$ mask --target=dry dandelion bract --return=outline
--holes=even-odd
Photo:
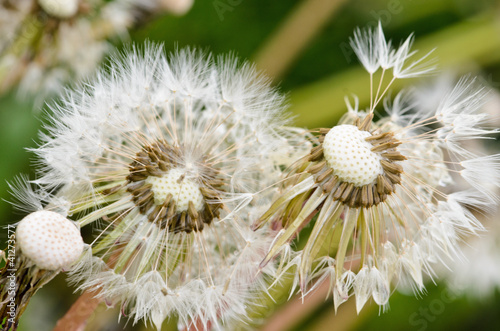
[[[149,45],[144,51],[134,50],[117,59],[94,79],[66,94],[61,102],[53,107],[51,123],[40,147],[34,150],[38,157],[39,173],[35,189],[28,190],[22,180],[16,193],[25,208],[53,210],[72,218],[82,227],[92,225],[96,234],[72,272],[72,280],[83,289],[96,288],[108,304],[120,304],[123,311],[136,321],[144,319],[153,321],[159,329],[164,318],[177,316],[182,325],[193,322],[220,327],[219,321],[244,320],[248,302],[265,293],[265,280],[275,272],[272,263],[259,274],[259,265],[273,238],[270,228],[253,232],[249,226],[269,205],[278,190],[272,186],[292,160],[307,153],[309,146],[300,130],[284,127],[289,122],[284,115],[284,100],[250,64],[241,64],[232,56],[215,58],[186,48],[165,56],[162,48]]]
[[[394,80],[431,73],[432,65],[425,61],[429,54],[419,57],[411,48],[413,37],[409,38],[398,47],[386,41],[380,24],[376,29],[357,30],[351,42],[356,54],[370,75],[370,106],[366,111],[358,109],[357,99],[354,106],[347,102],[349,110],[336,127],[317,129],[313,148],[309,155],[299,160],[291,169],[281,195],[253,227],[258,228],[268,222],[280,222],[283,226],[262,264],[263,267],[280,252],[285,263],[285,271],[292,267],[297,269],[295,284],[300,286],[303,294],[314,288],[311,281],[329,279],[336,308],[354,294],[358,312],[371,297],[378,305],[387,305],[391,291],[391,284],[410,286],[417,292],[424,289],[424,275],[434,276],[433,268],[444,263],[445,258],[461,258],[459,243],[465,234],[476,233],[483,228],[472,211],[486,212],[499,201],[494,189],[500,185],[500,155],[481,155],[467,149],[464,142],[473,139],[487,139],[499,130],[486,128],[487,115],[480,111],[488,91],[471,78],[462,78],[453,89],[440,91],[440,105],[429,109],[427,100],[410,91],[402,91],[392,100],[387,97],[379,120],[377,110]],[[294,253],[290,246],[291,239],[316,215],[310,236],[303,250]],[[458,181],[467,183],[465,188],[453,184]]]

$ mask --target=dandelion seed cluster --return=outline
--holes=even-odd
[[[463,236],[483,230],[472,210],[488,210],[500,200],[495,190],[500,186],[500,155],[482,154],[469,150],[464,142],[487,138],[500,130],[486,127],[487,116],[480,111],[487,93],[474,79],[462,78],[455,87],[443,92],[439,104],[434,106],[416,93],[402,91],[392,100],[385,96],[395,80],[429,74],[434,68],[411,50],[412,36],[397,47],[385,39],[380,23],[376,29],[356,30],[351,45],[370,76],[370,106],[363,111],[347,102],[348,110],[337,126],[309,132],[288,126],[283,97],[250,65],[229,57],[213,57],[187,48],[166,56],[161,47],[149,45],[142,51],[136,49],[114,59],[107,69],[66,95],[51,110],[51,121],[36,152],[39,167],[37,179],[30,182],[23,177],[12,187],[22,209],[34,211],[17,230],[27,256],[40,265],[40,244],[30,243],[32,220],[43,215],[73,218],[80,227],[93,226],[96,233],[71,271],[71,279],[82,289],[93,289],[109,304],[116,304],[136,322],[142,319],[153,322],[159,330],[166,317],[178,316],[181,326],[220,327],[245,320],[248,311],[268,294],[268,287],[296,268],[294,283],[305,295],[324,279],[329,280],[336,308],[354,294],[358,312],[371,297],[378,305],[387,306],[393,285],[412,287],[416,292],[424,290],[424,275],[434,276],[434,267],[461,256],[459,244]],[[311,232],[302,251],[293,251],[291,241],[314,219]],[[70,262],[63,259],[46,259],[45,269],[63,268]],[[385,115],[376,117],[383,102]],[[54,250],[65,251],[65,246],[56,244]],[[41,229],[53,223],[32,225]],[[279,254],[279,268],[273,264]]]
[[[412,36],[396,48],[386,41],[380,24],[376,29],[357,30],[351,43],[361,62],[370,75],[370,107],[365,111],[348,104],[349,109],[336,127],[319,129],[310,154],[299,161],[291,168],[281,196],[253,227],[257,228],[270,221],[282,223],[283,227],[263,262],[262,267],[280,252],[286,266],[279,274],[286,274],[289,267],[298,267],[294,284],[299,285],[304,295],[315,288],[313,280],[329,279],[336,308],[354,294],[358,312],[371,297],[378,305],[387,306],[391,290],[391,282],[401,286],[411,286],[416,292],[424,290],[424,275],[434,276],[434,266],[440,266],[445,260],[461,258],[459,242],[467,234],[475,234],[483,228],[471,209],[487,210],[499,202],[492,188],[500,186],[500,155],[481,155],[469,150],[463,142],[473,139],[486,139],[499,130],[485,127],[487,116],[480,111],[487,92],[473,79],[463,77],[453,89],[442,92],[439,104],[429,110],[427,101],[414,93],[402,91],[392,101],[388,98],[383,102],[386,115],[375,121],[376,109],[393,82],[397,79],[420,76],[431,72],[432,68],[425,60],[428,54],[418,59],[411,49]],[[289,246],[292,239],[313,217],[317,217],[304,249],[294,253]],[[453,184],[460,178],[468,185],[465,190]],[[378,86],[374,83],[375,76],[380,78]]]
[[[278,191],[273,185],[292,160],[307,154],[310,147],[304,131],[286,128],[283,99],[254,68],[231,57],[215,58],[190,49],[180,50],[166,58],[161,47],[149,46],[144,51],[134,50],[112,62],[108,73],[102,72],[84,87],[69,93],[60,104],[53,107],[53,122],[43,137],[44,143],[36,150],[41,166],[35,189],[24,195],[25,205],[45,204],[76,219],[81,227],[92,225],[99,230],[71,272],[73,281],[83,289],[99,289],[99,295],[109,303],[121,305],[123,310],[136,321],[143,319],[153,321],[159,329],[165,317],[177,316],[181,324],[200,323],[204,326],[244,319],[249,305],[266,293],[265,280],[275,272],[272,263],[259,274],[259,265],[273,239],[271,228],[253,232],[249,226],[268,207]]]
[[[38,101],[42,101],[47,96],[60,92],[63,85],[73,79],[79,80],[92,74],[106,53],[111,50],[107,39],[118,36],[126,37],[128,29],[132,26],[146,13],[162,9],[157,0],[114,0],[110,1],[100,0],[85,1],[81,0],[4,0],[0,5],[0,46],[2,53],[0,60],[0,91],[5,91],[17,86],[22,95],[36,96]],[[82,45],[86,46],[82,53]]]

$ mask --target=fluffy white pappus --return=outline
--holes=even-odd
[[[497,206],[491,204],[491,201],[486,197],[475,190],[472,189],[468,190],[460,191],[448,194],[448,200],[449,206],[453,209],[458,209],[464,206],[463,210],[471,210],[477,212],[483,212],[487,214],[494,214],[497,210]],[[480,229],[481,227],[479,224],[478,226]]]
[[[351,271],[346,271],[341,275],[339,284],[335,285],[337,280],[336,269],[336,262],[334,258],[326,256],[317,259],[317,264],[311,275],[311,279],[317,279],[314,285],[302,295],[306,295],[315,291],[317,287],[325,281],[328,281],[330,285],[328,293],[331,293],[334,299],[334,305],[336,309],[351,296],[351,290],[355,297],[357,313],[359,313],[368,300],[372,298],[378,305],[387,307],[391,291],[387,276],[383,273],[386,271],[382,263],[378,268],[374,266],[372,260],[366,265],[361,268],[357,274]]]
[[[360,114],[359,103],[359,98],[355,95],[352,96],[354,104],[354,106],[351,102],[349,97],[347,96],[344,97],[344,101],[346,105],[348,114],[351,116],[358,116],[359,112]]]
[[[406,131],[405,134],[418,137],[424,140],[433,141],[441,148],[449,152],[453,161],[458,165],[460,161],[478,157],[477,152],[471,148],[469,142],[476,140],[493,139],[495,134],[500,130],[491,126],[491,116],[483,111],[483,107],[488,98],[488,90],[484,87],[479,85],[476,78],[462,77],[455,86],[448,82],[448,88],[443,87],[444,94],[439,103],[430,104],[428,100],[436,98],[418,89],[414,89],[407,95],[410,97],[400,96],[402,92],[395,97],[395,107],[386,109],[390,117],[396,119],[405,117],[403,121],[395,122],[401,127],[400,131]]]
[[[414,90],[402,90],[392,99],[390,95],[385,98],[383,103],[384,109],[387,114],[386,120],[387,120],[402,127],[405,127],[412,123],[414,123],[416,119],[422,117],[422,113],[416,113],[415,109],[421,100],[414,100]]]
[[[272,263],[264,268],[259,266],[274,236],[270,230],[251,231],[249,225],[266,210],[278,193],[274,186],[296,156],[304,157],[311,147],[306,130],[287,128],[284,99],[250,64],[242,63],[232,56],[216,58],[193,49],[180,49],[166,56],[161,46],[148,45],[142,50],[136,48],[117,57],[91,80],[64,95],[61,102],[52,107],[52,115],[41,145],[34,151],[38,156],[39,176],[35,183],[45,189],[57,191],[49,201],[55,209],[60,198],[70,202],[69,215],[80,215],[77,221],[82,226],[93,224],[97,227],[95,238],[90,245],[94,258],[86,256],[72,272],[72,278],[83,289],[99,287],[101,296],[108,302],[121,304],[124,311],[136,322],[142,319],[159,326],[164,319],[176,314],[183,324],[223,326],[233,320],[245,320],[245,308],[254,297],[266,294],[265,280],[276,272]]]
[[[427,121],[429,125],[438,126],[436,135],[443,147],[451,153],[454,160],[460,160],[477,156],[477,152],[469,146],[471,141],[483,139],[492,139],[499,130],[492,125],[492,116],[483,109],[490,98],[489,89],[479,83],[479,79],[468,76],[461,77],[456,84],[452,73],[447,73],[440,76],[431,82],[423,83],[412,90],[410,103],[414,106],[415,117],[405,125]]]
[[[381,23],[379,22],[378,28],[373,29],[371,28],[367,28],[363,30],[359,28],[355,29],[353,38],[350,39],[350,44],[357,56],[359,60],[368,72],[372,74],[380,68],[380,49],[386,50],[387,46],[385,42],[385,36],[380,35],[381,27]]]
[[[358,313],[359,313],[369,298],[373,297],[374,301],[379,305],[384,305],[388,302],[390,294],[390,288],[386,278],[382,276],[381,272],[374,266],[369,267],[367,266],[363,266],[356,276],[353,285],[353,289],[356,299],[356,308]]]
[[[376,28],[355,29],[354,33],[354,37],[350,39],[350,43],[359,60],[367,71],[372,75],[381,67],[384,72],[392,68],[393,77],[398,79],[407,78],[411,78],[428,74],[433,72],[435,68],[433,61],[429,61],[430,52],[419,58],[416,58],[417,51],[410,51],[414,40],[413,35],[411,35],[397,48],[393,47],[392,41],[386,41],[380,20]]]
[[[43,203],[51,198],[49,193],[37,186],[30,183],[28,175],[19,175],[18,177],[14,178],[14,180],[8,184],[10,190],[10,194],[12,197],[12,201],[9,201],[13,207],[22,212],[30,213],[43,209]]]
[[[450,262],[450,270],[442,270],[439,275],[447,282],[452,293],[458,296],[464,294],[475,300],[482,300],[489,299],[500,287],[500,254],[499,256],[500,247],[498,241],[499,229],[498,218],[490,221],[485,224],[487,231],[480,237],[471,238],[463,248],[464,259],[460,261],[454,261]]]
[[[435,71],[436,67],[434,63],[436,61],[430,58],[433,50],[419,58],[414,57],[419,51],[410,51],[413,43],[413,34],[394,52],[393,69],[393,74],[394,78],[402,79],[407,78],[413,78],[433,73]]]
[[[142,130],[153,137],[165,135],[170,139],[183,139],[190,142],[186,147],[191,155],[198,144],[219,146],[213,139],[218,136],[213,134],[227,135],[226,140],[239,144],[234,150],[243,161],[251,161],[256,153],[266,154],[278,151],[289,142],[281,138],[282,126],[289,122],[283,116],[283,98],[269,88],[269,83],[258,76],[250,65],[245,65],[237,71],[233,70],[237,61],[222,62],[222,69],[213,65],[211,58],[193,50],[184,49],[173,54],[168,64],[162,54],[162,48],[153,46],[146,48],[144,57],[137,50],[111,65],[109,75],[103,72],[82,93],[78,91],[69,93],[60,104],[52,107],[52,125],[46,128],[52,134],[40,137],[46,141],[36,152],[44,163],[37,183],[54,186],[77,182],[87,182],[93,179],[87,164],[94,162],[118,145],[130,139],[141,139],[141,137],[127,137],[128,133]],[[170,132],[161,132],[163,123],[147,124],[145,116],[153,116],[157,113],[164,116],[163,121],[171,120],[177,121]],[[161,114],[162,109],[171,107],[186,114]],[[183,121],[193,121],[190,127],[182,128]],[[214,122],[213,115],[221,122]],[[233,91],[226,91],[230,85]]]
[[[414,219],[408,223],[419,222],[414,218],[424,217],[424,221],[415,230],[415,235],[398,254],[400,272],[406,279],[402,282],[418,291],[424,289],[420,274],[424,272],[432,277],[434,266],[443,265],[454,259],[461,260],[460,243],[463,238],[471,234],[477,234],[484,229],[481,224],[469,209],[476,209],[483,213],[491,212],[495,205],[490,189],[498,185],[498,155],[475,158],[473,153],[468,151],[464,143],[472,140],[488,138],[495,130],[481,129],[481,133],[469,131],[467,136],[463,130],[464,139],[458,139],[452,147],[443,137],[441,132],[458,130],[458,126],[440,120],[439,117],[418,105],[418,100],[414,94],[408,104],[412,104],[414,117],[405,122],[406,127],[392,127],[402,135],[397,137],[402,143],[397,149],[407,157],[409,162],[401,163],[404,169],[402,185],[404,192],[397,194],[402,197],[408,195],[401,201],[406,208],[416,208],[411,206],[417,199],[426,204],[426,208],[430,208],[429,213],[424,213],[420,216],[418,211],[409,209],[406,217]],[[449,173],[458,174],[470,184],[465,191],[455,185]],[[470,108],[465,107],[455,111],[454,119],[464,116],[463,112],[471,112]],[[481,104],[484,94],[475,94],[473,98],[480,98],[469,102]],[[379,120],[380,127],[391,127],[388,120]],[[430,203],[433,194],[438,194],[443,200]],[[474,111],[477,117],[484,116],[477,107]],[[448,187],[446,195],[438,187]],[[444,158],[446,150],[453,160]],[[479,174],[489,174],[479,179]],[[416,189],[417,194],[408,193]],[[440,125],[440,129],[433,129]],[[452,161],[457,159],[466,161]],[[486,178],[492,182],[487,183]],[[463,81],[459,81],[460,87]]]
[[[465,180],[472,186],[496,203],[500,202],[500,198],[498,195],[497,190],[500,186],[500,154],[493,155],[489,155],[466,160],[459,163],[463,168],[460,173]]]
[[[445,124],[451,124],[455,121],[455,117],[459,114],[474,115],[481,111],[483,105],[485,104],[487,96],[489,92],[487,88],[480,83],[476,77],[464,76],[455,84],[451,90],[448,88],[444,97],[441,98],[441,101],[435,111],[436,116]]]
[[[220,273],[225,275],[225,281],[220,283],[216,272],[212,271],[213,283],[207,279],[191,277],[182,282],[182,286],[176,286],[171,284],[180,281],[176,275],[171,275],[170,279],[165,279],[165,275],[159,270],[155,270],[144,273],[136,279],[127,279],[126,275],[117,273],[100,258],[88,254],[81,259],[76,266],[71,269],[71,279],[74,284],[80,284],[78,290],[93,289],[100,289],[99,297],[103,298],[109,304],[121,303],[123,311],[129,313],[135,324],[141,320],[152,323],[159,329],[167,316],[178,316],[180,325],[184,327],[190,326],[200,329],[207,329],[211,328],[220,329],[226,328],[230,325],[240,325],[252,322],[247,319],[247,315],[252,305],[261,300],[267,293],[268,279],[274,275],[274,269],[270,265],[260,270],[259,265],[269,246],[269,241],[273,238],[267,235],[267,242],[262,240],[260,234],[254,234],[247,238],[246,246],[239,252],[235,252],[225,261],[218,261],[219,265],[209,266],[214,269],[221,268]],[[235,267],[231,269],[227,264],[231,263]],[[259,270],[262,274],[256,275]]]
[[[449,95],[454,88],[458,77],[454,72],[449,71],[445,71],[434,77],[428,78],[413,87],[410,94],[411,101],[415,103],[419,113],[430,113],[434,114],[443,102],[443,96]]]

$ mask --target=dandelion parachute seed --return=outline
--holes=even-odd
[[[390,284],[409,285],[419,292],[424,288],[423,274],[433,275],[433,265],[441,263],[445,258],[455,258],[460,255],[458,242],[465,233],[477,233],[482,227],[469,208],[489,209],[498,199],[491,187],[498,187],[500,183],[500,155],[479,156],[459,144],[466,139],[485,138],[498,131],[483,127],[486,116],[479,111],[486,93],[471,79],[462,79],[453,90],[442,96],[440,106],[430,110],[426,108],[425,100],[411,99],[405,91],[397,95],[393,103],[385,101],[386,111],[390,116],[374,120],[375,109],[394,80],[427,73],[426,64],[419,59],[407,66],[406,62],[415,52],[410,52],[408,39],[399,49],[392,49],[391,42],[386,42],[380,24],[377,30],[357,31],[352,42],[355,50],[371,77],[377,70],[382,69],[380,83],[376,89],[372,88],[370,108],[365,113],[348,104],[349,111],[341,120],[338,126],[318,130],[310,155],[298,161],[290,171],[281,196],[253,227],[258,228],[269,221],[281,222],[284,228],[277,237],[261,265],[264,266],[281,251],[288,252],[290,240],[317,214],[312,231],[303,250],[287,258],[289,267],[297,266],[298,283],[304,295],[308,292],[308,284],[315,278],[330,279],[336,308],[354,293],[358,312],[371,296],[378,305],[387,305],[391,291]],[[467,182],[469,190],[462,192],[454,192],[453,183],[459,176]],[[387,84],[383,78],[388,76],[392,67],[393,78]]]
[[[80,226],[94,224],[100,230],[75,269],[72,278],[82,289],[99,288],[101,297],[112,303],[121,303],[123,311],[130,312],[134,320],[144,319],[153,321],[159,329],[166,316],[178,316],[181,324],[187,325],[191,321],[219,326],[219,321],[244,318],[248,301],[258,292],[265,293],[263,278],[274,270],[271,264],[258,277],[259,264],[273,239],[269,228],[254,233],[249,226],[269,205],[277,190],[268,189],[282,173],[280,169],[289,165],[287,160],[307,153],[307,143],[291,144],[293,140],[299,139],[296,130],[284,128],[287,121],[283,116],[283,98],[270,87],[268,81],[247,64],[240,66],[233,57],[221,57],[216,61],[210,57],[189,49],[179,51],[166,59],[161,48],[150,46],[143,53],[136,50],[112,63],[109,74],[101,73],[82,90],[69,93],[58,107],[54,108],[53,123],[43,145],[35,151],[43,164],[37,184],[49,191],[57,190],[49,203],[53,208],[63,207],[56,201],[67,201],[69,215],[76,215]]]

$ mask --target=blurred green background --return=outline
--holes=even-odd
[[[158,16],[131,32],[130,42],[141,44],[146,40],[164,43],[167,50],[190,45],[218,54],[233,52],[242,58],[256,61],[258,67],[272,76],[281,90],[289,96],[290,109],[296,116],[296,124],[310,128],[334,125],[345,109],[343,97],[354,93],[359,95],[362,107],[368,100],[368,75],[364,73],[348,46],[348,39],[355,27],[382,22],[386,35],[397,43],[414,31],[416,38],[416,48],[426,51],[436,48],[435,56],[442,71],[451,70],[458,73],[472,72],[480,75],[493,88],[500,88],[500,2],[491,0],[340,0],[273,1],[261,0],[196,0],[190,12],[181,17],[166,15]],[[367,306],[358,317],[352,302],[344,303],[336,316],[330,299],[307,300],[298,313],[290,315],[296,301],[278,310],[266,330],[439,330],[446,328],[457,330],[500,330],[500,296],[496,292],[489,300],[477,301],[455,296],[451,299],[447,289],[441,284],[428,284],[428,293],[418,297],[396,293],[390,298],[390,309],[382,314],[376,305]],[[14,92],[0,98],[0,198],[10,200],[7,183],[20,173],[33,174],[30,167],[31,154],[23,149],[37,145],[37,132],[46,114],[37,110],[29,100],[19,100]],[[67,285],[62,274],[45,287],[36,295],[21,321],[20,331],[32,330],[49,331],[77,297]],[[142,325],[133,326],[124,319],[118,322],[118,312],[100,307],[99,312],[88,325],[88,330],[140,330],[147,329]],[[0,226],[17,221],[24,216],[16,212],[3,200],[0,204]],[[175,321],[164,325],[164,330],[175,330]],[[118,48],[126,47],[122,41],[114,41]],[[0,239],[5,242],[7,230],[3,230]]]

